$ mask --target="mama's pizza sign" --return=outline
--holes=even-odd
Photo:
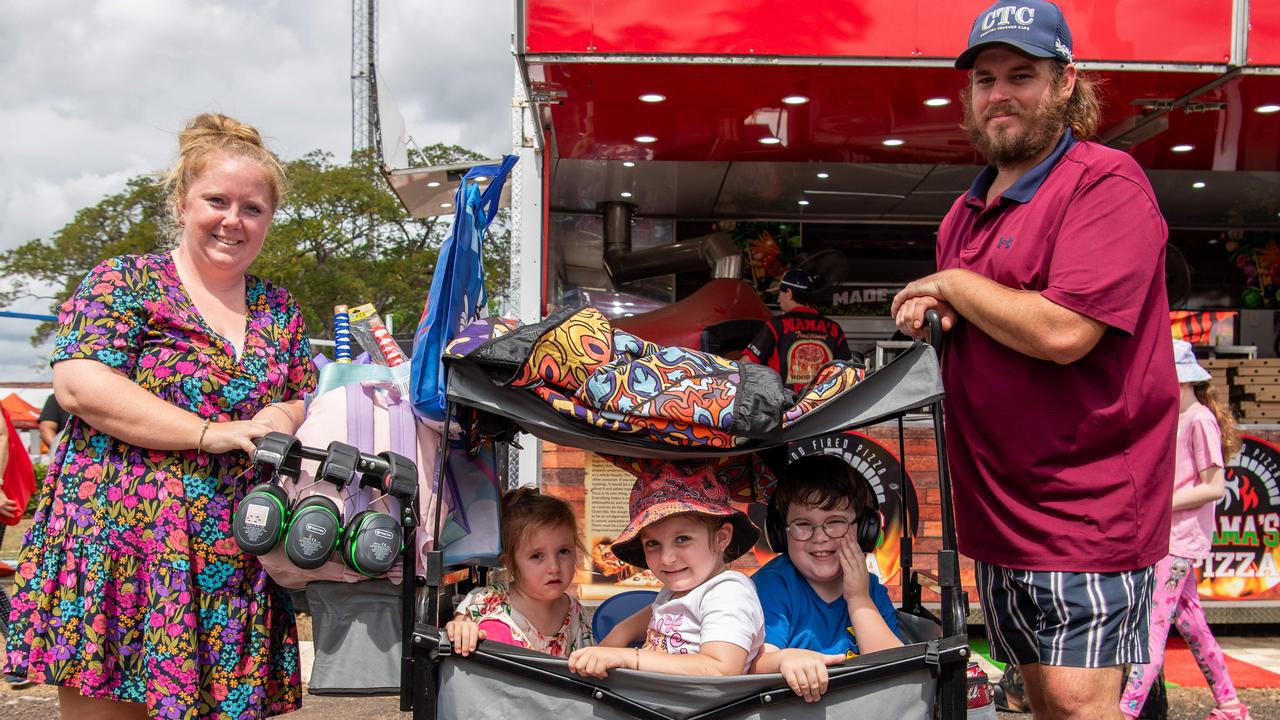
[[[1210,557],[1196,564],[1201,579],[1198,588],[1202,598],[1217,600],[1239,600],[1280,599],[1280,449],[1258,437],[1244,435],[1242,451],[1228,464],[1226,475],[1226,493],[1216,507],[1215,528]]]

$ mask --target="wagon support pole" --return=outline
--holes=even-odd
[[[958,552],[956,546],[956,533],[944,429],[943,401],[938,400],[931,408],[936,444],[939,483],[941,499],[943,547],[938,553],[938,573],[942,602],[941,612],[944,637],[964,636],[967,630],[968,598],[961,584]],[[966,675],[967,655],[966,662],[944,663],[941,671],[942,701],[941,718],[959,720],[966,716],[967,680]],[[930,333],[930,343],[940,358],[943,344],[941,318],[935,310],[929,310],[925,317]]]
[[[421,620],[439,626],[439,591],[444,573],[443,552],[438,546],[443,518],[443,489],[449,449],[449,436],[455,405],[451,402],[446,405],[433,484],[433,497],[424,510],[429,517],[432,545],[424,559],[424,577],[418,577],[416,535],[418,524],[416,509],[412,503],[402,503],[402,522],[406,531],[402,575],[402,652],[400,702],[400,712],[413,711],[414,720],[434,720],[436,713],[436,698],[435,663],[428,659],[419,663],[413,656],[416,621]],[[415,705],[414,700],[420,687],[424,701]],[[420,587],[425,603],[418,603]]]

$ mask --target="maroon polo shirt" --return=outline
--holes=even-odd
[[[1035,359],[1001,345],[969,322],[961,322],[947,337],[942,367],[946,392],[946,436],[954,489],[959,548],[968,557],[1016,569],[1109,572],[1152,566],[1168,552],[1178,392],[1163,271],[1167,229],[1146,176],[1130,156],[1094,143],[1074,141],[1068,129],[1055,151],[988,206],[984,202],[996,169],[983,170],[968,193],[957,200],[940,226],[937,250],[938,269],[965,268],[1011,288],[1040,292],[1048,300],[1108,325],[1100,341],[1085,357],[1066,366]]]

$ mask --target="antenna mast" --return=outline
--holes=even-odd
[[[374,105],[376,99],[375,76],[377,21],[377,0],[352,0],[351,86],[352,98],[352,153],[376,146],[376,109]]]

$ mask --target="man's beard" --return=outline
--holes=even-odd
[[[964,102],[964,126],[974,147],[981,153],[988,163],[1000,167],[1020,163],[1034,158],[1056,142],[1065,125],[1065,100],[1058,100],[1052,90],[1033,110],[1020,110],[1011,102],[988,106],[981,122],[975,117],[971,102]],[[1022,130],[1003,128],[989,134],[985,128],[990,118],[997,114],[1015,114],[1026,128]]]

